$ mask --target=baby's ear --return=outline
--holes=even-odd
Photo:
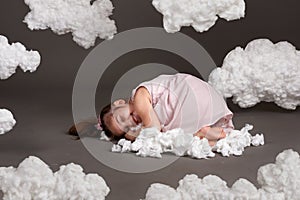
[[[115,106],[122,104],[125,104],[127,102],[123,99],[119,99],[115,101],[114,101],[112,105]]]

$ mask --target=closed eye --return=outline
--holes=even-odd
[[[116,117],[117,120],[115,120],[119,123],[123,122],[122,121],[121,117],[119,116]]]
[[[121,116],[117,116],[117,122],[121,124],[124,124],[125,123],[127,119],[126,118]]]

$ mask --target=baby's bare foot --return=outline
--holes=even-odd
[[[198,136],[201,139],[205,138],[208,139],[209,143],[210,146],[214,146],[218,140],[226,137],[226,133],[224,132],[223,128],[219,127],[211,127],[207,126],[202,128],[198,131],[198,132],[194,134],[194,136]]]
[[[224,132],[223,128],[219,127],[204,127],[199,131],[202,132],[203,132],[205,138],[207,138],[209,140],[216,140],[221,139],[226,137],[226,133]]]

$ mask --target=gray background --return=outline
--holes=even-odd
[[[252,108],[246,109],[241,109],[228,100],[229,105],[235,114],[234,121],[237,128],[241,128],[246,122],[254,125],[254,133],[261,132],[265,134],[266,146],[246,149],[243,156],[225,158],[218,156],[208,160],[197,160],[189,158],[181,158],[171,165],[158,171],[142,174],[133,174],[116,171],[102,164],[89,154],[80,141],[75,141],[64,133],[73,122],[71,104],[72,106],[72,89],[76,73],[84,59],[93,48],[86,50],[74,43],[71,34],[58,36],[49,30],[41,31],[30,31],[22,21],[29,10],[22,0],[2,0],[0,5],[0,34],[7,36],[10,42],[20,41],[29,49],[38,50],[42,56],[42,61],[37,71],[33,73],[24,73],[20,70],[9,79],[0,81],[0,107],[11,109],[18,123],[11,132],[0,136],[0,166],[17,166],[22,160],[30,155],[38,156],[48,164],[55,172],[60,165],[72,162],[82,165],[86,173],[97,173],[105,179],[111,190],[106,199],[138,199],[144,197],[147,189],[151,183],[160,182],[176,187],[178,182],[186,174],[194,173],[201,177],[210,174],[215,174],[226,180],[230,186],[236,180],[242,176],[257,185],[256,176],[257,170],[260,166],[274,161],[276,155],[283,150],[289,148],[300,151],[299,142],[299,119],[300,113],[299,108],[295,111],[287,111],[277,107],[271,103],[262,103]],[[258,38],[268,38],[275,42],[287,40],[300,49],[300,30],[299,26],[300,12],[300,2],[296,0],[277,1],[265,0],[246,0],[246,15],[244,19],[230,22],[220,19],[208,32],[198,33],[191,28],[183,28],[181,32],[186,34],[196,40],[207,50],[218,66],[222,64],[225,55],[238,45],[243,47],[252,40]],[[140,27],[162,27],[162,16],[151,6],[151,1],[131,0],[125,1],[112,1],[115,7],[112,19],[116,20],[118,32]],[[186,61],[179,59],[174,55],[156,50],[140,50],[123,56],[111,65],[128,66],[141,64],[149,62],[159,62],[182,69],[179,71],[193,73]],[[98,109],[107,102],[102,102],[102,95],[97,93]],[[104,82],[108,87],[110,82]],[[97,40],[97,45],[102,40]]]

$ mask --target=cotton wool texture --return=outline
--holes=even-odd
[[[40,63],[41,59],[41,57],[38,51],[28,50],[26,50],[25,46],[19,42],[13,43],[10,45],[7,38],[5,36],[1,35],[0,36],[0,79],[6,79],[16,72],[16,68],[19,66],[24,72],[28,71],[33,72],[36,70]]]
[[[222,94],[226,98],[232,97],[233,102],[236,103],[243,108],[251,107],[262,101],[269,102],[273,102],[280,107],[293,110],[300,105],[300,52],[291,44],[289,42],[283,41],[274,44],[268,39],[257,39],[250,42],[245,48],[237,47],[228,53],[223,62],[223,65],[219,68],[214,69],[209,76],[209,83]]]
[[[163,14],[163,26],[167,32],[172,33],[180,31],[182,26],[192,26],[196,31],[201,32],[206,31],[214,25],[219,17],[227,20],[227,21],[239,19],[245,16],[245,4],[244,0],[213,0],[215,1],[207,0],[153,0],[152,4],[156,9],[159,13]]]
[[[37,157],[33,156],[30,156],[21,162],[17,168],[11,167],[0,167],[0,188],[4,195],[2,200],[63,200],[72,199],[77,200],[81,199],[96,200],[103,200],[108,194],[110,190],[106,184],[103,178],[96,174],[85,174],[81,166],[73,163],[61,166],[57,172],[53,173],[47,164]]]
[[[25,0],[24,2],[28,5],[31,11],[25,16],[24,22],[27,23],[29,29],[34,30],[43,30],[49,28],[58,35],[65,34],[71,32],[74,40],[77,44],[87,49],[88,48],[94,45],[96,38],[98,37],[102,39],[112,39],[116,31],[115,21],[108,18],[112,14],[113,6],[110,0],[99,0],[93,1],[92,6],[90,0]]]
[[[16,119],[15,121],[13,114],[8,110],[3,108],[1,109],[0,110],[0,135],[3,134],[4,134],[10,131],[14,126],[16,123]]]
[[[245,179],[241,178],[234,183],[231,188],[228,187],[226,182],[217,176],[213,175],[208,175],[201,179],[197,175],[193,174],[186,175],[183,179],[179,181],[179,186],[175,189],[165,184],[155,183],[148,188],[146,195],[145,200],[187,200],[185,199],[194,200],[204,199],[217,200],[222,200],[227,199],[231,200],[236,199],[263,200],[271,199],[276,200],[298,200],[300,196],[300,161],[299,154],[290,149],[289,150],[285,150],[276,157],[276,162],[265,165],[259,168],[257,178],[260,188],[256,188],[252,183]]]
[[[156,128],[148,128],[142,129],[139,135],[134,142],[124,139],[119,140],[118,143],[113,145],[111,150],[118,153],[135,152],[137,156],[161,158],[163,153],[171,152],[177,156],[189,156],[198,159],[206,159],[215,156],[215,152],[227,157],[231,155],[241,156],[245,149],[245,148],[252,145],[255,146],[264,145],[264,138],[263,134],[257,134],[253,137],[249,131],[253,129],[252,125],[247,124],[240,130],[232,130],[225,138],[221,139],[212,147],[209,144],[208,140],[205,138],[201,139],[190,133],[186,133],[180,128],[173,129],[165,132],[161,132]]]

